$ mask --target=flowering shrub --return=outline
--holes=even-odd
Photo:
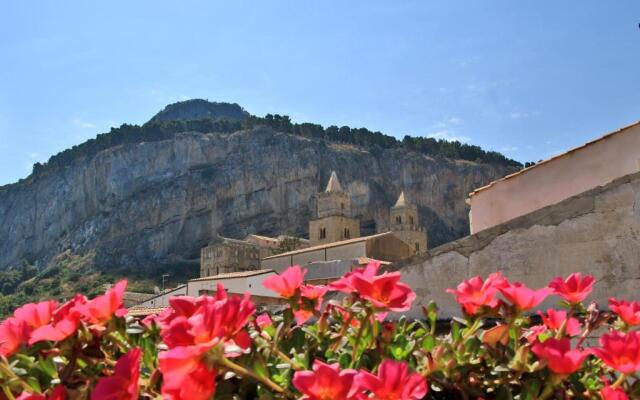
[[[305,270],[295,266],[264,281],[264,286],[278,293],[287,304],[283,311],[273,314],[258,310],[249,295],[229,296],[221,285],[213,296],[171,298],[169,307],[160,314],[139,321],[127,316],[121,302],[127,281],[121,281],[103,295],[90,300],[80,294],[63,304],[50,301],[24,305],[0,325],[0,400],[29,399],[134,399],[143,398],[188,399],[281,399],[338,400],[391,399],[407,400],[460,398],[533,399],[617,399],[640,398],[640,384],[636,376],[640,368],[640,331],[632,330],[640,324],[640,304],[612,298],[609,305],[613,313],[599,311],[595,304],[583,305],[594,286],[594,277],[578,274],[552,280],[547,288],[533,289],[495,273],[485,278],[473,277],[448,290],[460,305],[464,318],[454,318],[445,330],[438,322],[437,307],[433,303],[423,306],[424,320],[410,321],[403,317],[392,321],[387,313],[408,311],[417,296],[396,272],[380,273],[377,262],[349,273],[325,287],[304,284]],[[530,312],[550,296],[558,296],[560,308],[534,314]]]

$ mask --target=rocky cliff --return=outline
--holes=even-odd
[[[166,140],[123,144],[103,150],[94,155],[77,158],[67,165],[0,188],[0,270],[24,260],[41,264],[54,255],[67,250],[80,254],[95,250],[97,266],[114,270],[172,263],[199,258],[199,249],[219,235],[241,237],[248,233],[305,235],[314,207],[314,194],[323,189],[333,169],[337,172],[343,185],[352,194],[355,213],[361,218],[364,235],[386,226],[389,206],[393,205],[400,190],[404,190],[408,198],[418,205],[422,222],[427,228],[432,246],[458,238],[468,233],[466,197],[470,191],[512,171],[511,167],[432,157],[401,149],[372,149],[305,138],[263,127],[255,127],[231,133],[184,132]]]

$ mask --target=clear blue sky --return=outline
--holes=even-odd
[[[640,119],[640,1],[343,1],[302,2],[298,1],[138,1],[9,1],[3,3],[0,19],[0,185],[29,175],[33,163],[123,123],[143,123],[168,103],[189,98],[237,102],[253,114],[280,113],[290,115],[294,121],[365,127],[401,137],[406,134],[455,138],[502,152],[522,162],[542,159]]]

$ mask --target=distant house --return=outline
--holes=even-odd
[[[467,202],[470,206],[470,230],[472,234],[500,224],[544,207],[552,205],[593,188],[605,185],[620,177],[640,171],[640,121],[585,144],[495,181],[470,193]]]
[[[168,290],[153,297],[133,307],[130,311],[139,315],[146,315],[144,309],[160,309],[168,306],[170,298],[176,296],[188,296],[197,297],[203,295],[212,295],[216,293],[218,284],[223,284],[225,289],[229,295],[243,295],[250,292],[252,300],[256,305],[268,307],[282,304],[282,301],[276,293],[265,288],[262,284],[263,280],[270,276],[277,275],[273,270],[255,270],[251,271],[235,272],[193,279],[188,281],[187,284]]]

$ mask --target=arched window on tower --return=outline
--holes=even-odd
[[[319,234],[319,238],[321,239],[325,239],[326,237],[326,229],[324,228],[320,228]]]
[[[349,228],[344,228],[344,238],[346,239],[350,239],[350,232]]]
[[[418,244],[416,241],[415,245],[415,249],[416,253],[420,252],[419,242]]]
[[[401,224],[402,222],[402,220],[401,216],[396,216],[396,222],[397,224]]]
[[[414,221],[413,216],[410,216],[409,218],[409,222],[412,226],[414,223]]]

